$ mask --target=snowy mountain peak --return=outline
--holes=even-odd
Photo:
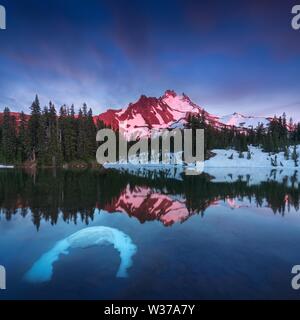
[[[206,118],[206,122],[218,128],[226,126],[233,126],[244,129],[255,128],[260,124],[267,126],[270,119],[262,117],[257,117],[245,116],[236,112],[232,114],[221,117],[216,116],[209,113],[204,109],[195,103],[184,93],[180,95],[173,90],[166,90],[163,96],[159,98],[142,95],[135,103],[130,103],[129,106],[119,110],[109,110],[104,113],[99,115],[97,119],[102,120],[105,124],[110,126],[115,129],[121,126],[129,135],[133,134],[137,137],[149,136],[150,129],[183,128],[187,122],[188,116],[192,114],[198,115],[204,113]]]
[[[174,106],[177,102],[177,106],[174,107],[177,107],[182,108],[183,104],[186,104],[186,107],[191,108],[189,107],[195,108],[195,107],[199,109],[200,107],[192,102],[190,98],[184,93],[182,93],[182,95],[177,94],[174,90],[167,90],[163,96],[159,98],[161,99],[160,100],[168,104],[168,103],[172,103]]]
[[[177,93],[173,90],[166,90],[163,97],[164,98],[172,97],[176,97],[177,95]]]
[[[161,98],[149,97],[142,95],[135,103],[131,103],[126,107],[120,110],[115,111],[111,110],[99,115],[97,118],[115,129],[119,127],[125,128],[128,134],[134,134],[139,137],[148,136],[151,129],[157,129],[173,128],[175,123],[177,128],[183,126],[186,121],[189,114],[200,114],[203,110],[203,109],[191,101],[189,97],[185,94],[179,95],[173,90],[167,90]]]
[[[245,117],[245,116],[237,112],[235,112],[231,115],[238,117]]]
[[[247,116],[243,115],[239,113],[235,112],[235,113],[228,115],[223,116],[219,118],[219,122],[220,122],[228,126],[233,126],[241,128],[245,128],[249,129],[251,128],[255,128],[260,125],[264,125],[265,127],[269,124],[270,120],[271,119],[263,117]]]

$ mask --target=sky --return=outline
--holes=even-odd
[[[28,111],[35,94],[39,95],[42,104],[46,105],[51,99],[57,106],[74,103],[78,109],[85,101],[96,114],[111,108],[121,108],[143,95],[159,97],[168,89],[187,94],[193,101],[212,113],[222,115],[238,112],[249,115],[268,116],[285,112],[296,120],[300,120],[300,31],[291,28],[292,8],[299,0],[228,0],[224,1],[156,0],[0,0],[0,4],[6,7],[7,30],[0,30],[0,110],[7,106],[13,111]]]

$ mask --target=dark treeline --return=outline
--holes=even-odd
[[[48,106],[41,109],[40,103],[37,95],[30,108],[31,112],[30,117],[27,116],[22,112],[17,120],[7,107],[4,110],[0,127],[0,163],[13,164],[23,163],[29,161],[36,162],[40,165],[48,166],[57,166],[77,160],[88,161],[95,160],[96,146],[96,131],[104,125],[100,122],[95,124],[93,118],[92,110],[88,108],[85,103],[80,109],[77,115],[75,115],[74,105],[70,107],[62,106],[57,114],[57,112],[54,105],[50,102]]]
[[[291,118],[288,122],[285,114],[279,117],[274,116],[267,127],[262,124],[255,128],[250,128],[246,130],[242,130],[238,128],[230,126],[221,128],[217,128],[207,120],[204,112],[198,116],[191,115],[188,120],[188,128],[195,129],[205,129],[205,148],[206,152],[213,149],[222,148],[220,149],[232,148],[240,152],[240,157],[244,157],[243,152],[248,151],[247,157],[251,158],[251,154],[248,149],[249,144],[250,145],[262,147],[265,152],[273,153],[284,152],[286,160],[293,159],[298,165],[298,160],[299,156],[296,150],[296,145],[300,143],[300,123],[295,124]]]
[[[197,176],[183,176],[183,180],[172,180],[159,177],[152,179],[143,177],[133,176],[127,173],[119,173],[113,170],[104,175],[97,170],[58,170],[42,169],[37,174],[27,173],[22,170],[1,170],[0,175],[0,214],[10,220],[15,213],[24,216],[30,214],[34,224],[38,229],[42,220],[56,224],[60,216],[66,222],[81,220],[88,224],[94,217],[96,208],[113,212],[114,205],[128,186],[132,191],[136,187],[146,187],[161,194],[180,196],[185,200],[185,204],[190,216],[197,214],[203,216],[207,208],[218,200],[238,199],[254,203],[257,207],[268,206],[276,213],[283,215],[291,208],[299,211],[300,195],[297,186],[298,182],[297,175],[287,177],[281,183],[270,180],[257,185],[251,185],[242,179],[232,183],[220,182],[216,183],[211,181],[209,176],[204,174]],[[147,213],[146,207],[144,214],[135,217],[142,223],[154,220],[160,220],[161,216],[154,216]],[[129,216],[134,216],[134,212],[127,212]],[[160,215],[167,214],[162,209]],[[151,212],[153,203],[149,203]],[[276,170],[270,173],[276,175]]]

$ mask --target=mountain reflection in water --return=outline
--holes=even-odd
[[[0,200],[1,214],[8,220],[18,214],[25,216],[30,214],[34,224],[38,229],[42,220],[55,224],[61,215],[65,221],[76,221],[80,219],[88,223],[100,209],[110,213],[120,212],[136,218],[142,223],[157,220],[166,226],[185,221],[191,216],[197,214],[203,215],[208,207],[224,205],[234,208],[246,207],[269,207],[276,213],[283,215],[287,213],[291,207],[298,211],[299,207],[299,195],[297,174],[287,175],[280,182],[272,180],[262,181],[258,184],[250,184],[243,175],[233,182],[214,182],[209,174],[203,174],[199,176],[183,176],[181,180],[165,178],[161,175],[154,178],[135,176],[125,172],[118,172],[114,170],[108,170],[104,174],[96,170],[73,171],[69,170],[41,170],[33,174],[18,170],[0,170]]]

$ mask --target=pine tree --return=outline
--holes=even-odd
[[[78,126],[77,145],[77,159],[84,159],[85,153],[85,120],[82,109],[79,109],[78,120],[77,118]]]
[[[297,147],[295,144],[293,150],[292,155],[292,159],[294,162],[295,163],[295,167],[298,167],[299,154],[297,152]]]
[[[57,135],[57,143],[60,148],[61,156],[62,154],[62,159],[66,161],[69,161],[68,156],[68,145],[67,126],[67,110],[65,105],[64,105],[60,107],[58,124]]]
[[[296,133],[295,136],[295,140],[298,144],[300,141],[300,121],[297,125],[297,128],[295,129]]]
[[[74,107],[73,104],[70,109],[66,114],[66,116],[64,126],[65,126],[64,133],[64,160],[68,162],[72,161],[76,159],[76,154],[77,134],[77,122],[75,118],[75,114]]]
[[[30,144],[28,132],[28,123],[25,116],[24,112],[21,112],[20,117],[20,121],[18,139],[17,137],[18,143],[18,161],[22,163],[29,159],[30,153]]]
[[[50,161],[52,166],[56,166],[61,164],[63,160],[62,144],[61,141],[59,126],[59,122],[54,104],[53,105],[50,101],[49,108],[49,130],[48,128],[49,136],[49,147]]]
[[[50,163],[50,157],[51,157],[49,149],[50,134],[49,131],[49,112],[48,107],[44,107],[43,111],[41,114],[41,128],[39,138],[40,144],[39,149],[38,160],[40,165],[49,165]]]
[[[285,160],[289,160],[290,154],[289,147],[287,146],[285,146],[284,151],[284,156]]]
[[[251,154],[250,150],[248,150],[247,155],[247,159],[250,160],[251,158]]]
[[[289,145],[289,146],[295,143],[296,143],[296,135],[297,127],[294,123],[292,118],[289,119],[289,124],[287,126],[287,145]]]
[[[93,114],[91,109],[90,108],[87,114],[86,127],[86,149],[87,157],[88,159],[92,159],[95,157],[96,151],[96,127],[93,118]]]
[[[271,157],[271,165],[275,167],[279,166],[278,165],[277,160],[277,154],[274,159]]]
[[[28,131],[30,142],[30,148],[32,160],[36,160],[37,157],[41,152],[43,145],[43,128],[41,112],[40,103],[38,97],[36,95],[35,99],[30,108],[31,112],[31,115],[28,124]]]
[[[280,130],[281,148],[281,149],[285,147],[287,145],[288,135],[288,127],[286,117],[286,115],[284,111],[282,118],[282,124]]]
[[[1,143],[2,157],[5,163],[8,164],[12,164],[16,162],[17,149],[16,128],[15,118],[11,116],[9,108],[5,108],[3,114],[2,134],[1,139]]]

